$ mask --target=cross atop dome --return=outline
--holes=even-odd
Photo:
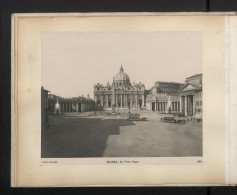
[[[121,63],[120,72],[124,72],[122,65]]]

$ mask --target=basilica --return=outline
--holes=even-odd
[[[202,74],[196,74],[185,79],[185,83],[169,82],[157,81],[154,86],[150,90],[146,90],[143,83],[131,83],[128,75],[124,71],[123,67],[121,66],[120,70],[113,78],[113,82],[110,84],[109,82],[105,85],[98,83],[94,85],[94,99],[96,107],[103,107],[104,109],[113,107],[118,108],[129,108],[144,109],[161,113],[181,113],[185,116],[194,116],[198,114],[202,114]]]
[[[89,94],[87,97],[81,96],[69,98],[63,98],[52,94],[48,94],[49,91],[42,88],[41,89],[42,110],[46,110],[51,114],[59,114],[69,112],[84,112],[98,110],[98,108],[111,110],[112,108],[121,109],[125,108],[132,109],[145,109],[149,111],[154,111],[160,113],[180,113],[186,116],[193,116],[202,115],[202,74],[196,74],[186,78],[184,83],[171,82],[157,81],[151,89],[146,90],[143,83],[131,83],[129,77],[125,72],[121,64],[119,72],[113,77],[112,83],[108,83],[105,85],[98,83],[94,85],[94,100],[89,97]]]
[[[97,106],[101,106],[104,108],[110,108],[114,107],[121,108],[136,108],[138,109],[146,106],[145,91],[145,87],[143,83],[131,83],[130,80],[129,76],[125,73],[123,68],[121,64],[121,67],[119,71],[113,78],[113,82],[109,84],[109,82],[105,85],[98,83],[94,85],[94,99]]]

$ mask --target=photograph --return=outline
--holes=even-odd
[[[203,33],[196,31],[181,31],[167,32],[42,32],[41,43],[41,158],[90,158],[113,157],[203,157],[203,132],[202,128],[203,118],[202,68],[203,64]]]

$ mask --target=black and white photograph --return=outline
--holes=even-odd
[[[12,177],[11,181],[13,186],[49,187],[54,186],[148,186],[215,185],[236,183],[236,157],[234,153],[236,148],[235,123],[235,94],[235,85],[236,71],[233,66],[237,60],[235,54],[237,50],[236,40],[237,24],[236,15],[203,14],[135,13],[83,13],[51,14],[14,14],[12,28],[14,32],[12,36],[12,114],[12,159],[11,163]]]
[[[41,65],[41,77],[42,81],[41,94],[41,158],[85,158],[116,157],[203,157],[203,133],[202,129],[203,115],[202,73],[203,57],[202,32],[181,32],[118,32],[114,33],[92,32],[42,32]]]

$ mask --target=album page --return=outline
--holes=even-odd
[[[64,13],[59,14],[12,14],[12,152],[11,179],[12,187],[97,186],[170,185],[228,185],[237,183],[236,152],[237,129],[235,120],[236,112],[236,85],[237,19],[234,13],[108,13]]]

